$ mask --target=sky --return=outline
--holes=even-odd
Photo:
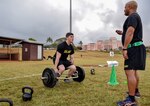
[[[53,41],[61,37],[65,37],[65,34],[70,31],[69,25],[70,27],[70,22],[69,18],[70,14],[69,10],[70,8],[70,0],[0,0],[0,36],[4,36],[9,37],[25,39],[32,38],[36,39],[39,43],[46,43],[46,38],[51,37]],[[105,40],[111,37],[115,37],[119,40],[121,40],[121,36],[117,35],[115,32],[116,28],[122,30],[123,23],[127,17],[124,14],[124,4],[130,0],[72,0],[72,31],[75,36],[74,43],[78,44],[81,40],[84,44],[96,42],[98,40]],[[145,45],[150,45],[150,40],[149,42],[150,37],[149,33],[150,29],[150,23],[149,19],[150,15],[149,12],[150,8],[149,3],[150,5],[150,0],[136,0],[138,3],[138,12],[142,19],[143,25],[143,40]]]

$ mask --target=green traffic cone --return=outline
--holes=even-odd
[[[110,85],[115,85],[119,84],[117,80],[116,72],[115,67],[113,64],[112,69],[110,79],[108,83]]]

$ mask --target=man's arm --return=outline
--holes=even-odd
[[[131,26],[129,27],[128,28],[125,36],[125,40],[123,48],[126,49],[127,49],[128,45],[129,45],[133,38],[133,36],[135,29],[135,28]]]
[[[125,36],[125,40],[123,48],[123,55],[124,59],[128,59],[127,50],[128,46],[132,40],[134,35],[133,36],[135,29],[135,28],[131,26],[129,27],[128,28]]]
[[[74,54],[70,55],[70,60],[73,65],[74,63],[74,55],[72,55]]]
[[[58,71],[57,67],[61,56],[61,52],[60,54],[57,50],[56,54],[55,65],[55,69]]]

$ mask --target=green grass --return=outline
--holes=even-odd
[[[44,68],[49,67],[53,67],[52,61],[50,60],[36,61],[21,61],[19,62],[15,61],[11,62],[7,61],[0,61],[0,98],[9,98],[13,100],[14,104],[14,106],[93,106],[116,106],[116,102],[125,98],[125,93],[127,90],[127,85],[123,82],[127,81],[123,70],[123,59],[121,54],[116,54],[114,58],[110,58],[108,53],[95,52],[85,51],[79,51],[75,53],[75,64],[80,66],[90,64],[96,65],[101,64],[106,64],[107,59],[108,60],[116,60],[120,63],[118,67],[116,67],[117,79],[119,83],[119,85],[113,86],[108,85],[107,83],[109,80],[110,75],[111,71],[111,68],[105,67],[95,67],[93,68],[97,71],[95,75],[91,75],[90,72],[91,67],[82,67],[85,69],[86,75],[85,80],[81,83],[74,82],[67,84],[69,83],[64,83],[63,80],[60,80],[57,85],[53,88],[45,88],[40,78],[40,75],[26,78],[22,77],[26,75],[39,74],[43,72]],[[150,85],[150,61],[150,57],[148,54],[147,59],[146,71],[140,71],[140,84],[139,86],[142,96],[138,101],[139,106],[150,106],[150,91],[149,93]],[[26,102],[22,101],[22,87],[26,86],[27,85],[33,87],[34,91],[32,101]],[[47,58],[48,55],[53,55],[55,51],[45,51],[44,54]],[[20,77],[20,78],[8,80],[4,80],[2,79],[12,78],[15,77]],[[81,58],[80,56],[82,53],[83,57]]]

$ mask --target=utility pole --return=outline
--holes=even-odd
[[[70,0],[70,32],[72,32],[72,0]]]

